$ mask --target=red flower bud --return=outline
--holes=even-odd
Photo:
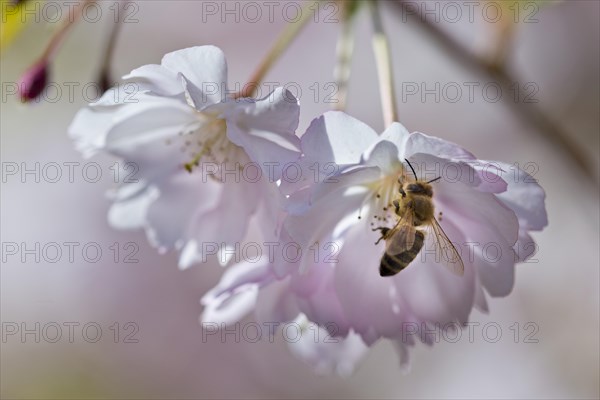
[[[35,64],[22,75],[19,81],[19,92],[22,102],[28,102],[37,98],[43,91],[47,84],[49,66],[44,60]]]

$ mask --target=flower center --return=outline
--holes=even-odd
[[[199,125],[195,125],[193,130],[181,134],[189,135],[189,139],[184,142],[183,150],[189,153],[191,160],[184,164],[184,168],[191,173],[195,167],[198,167],[201,161],[209,162],[217,164],[221,164],[226,163],[235,158],[235,154],[239,148],[228,139],[226,132],[226,120],[214,116],[200,113],[199,119],[200,121]]]
[[[389,221],[396,223],[397,218],[393,201],[400,197],[399,191],[400,187],[399,178],[404,182],[413,180],[412,175],[408,175],[400,165],[394,172],[385,176],[380,179],[369,184],[370,193],[366,201],[370,203],[370,217],[372,226],[385,224]]]

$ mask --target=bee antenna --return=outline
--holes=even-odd
[[[414,169],[409,160],[405,158],[405,160],[409,166],[412,171],[416,181],[417,180],[418,180],[416,173]]]
[[[441,175],[440,177],[438,177],[427,182],[428,183],[432,183],[436,181],[441,179]]]

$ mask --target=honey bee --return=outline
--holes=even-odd
[[[464,273],[464,264],[459,254],[444,232],[436,218],[434,206],[432,199],[433,195],[432,183],[440,179],[441,177],[428,181],[419,181],[414,170],[409,161],[405,159],[412,171],[415,178],[415,182],[403,182],[402,177],[398,181],[400,185],[400,197],[392,202],[395,208],[395,214],[400,218],[393,228],[379,227],[372,230],[380,230],[382,235],[375,244],[379,243],[383,239],[386,243],[386,250],[381,259],[379,272],[381,276],[393,276],[407,267],[416,257],[424,245],[426,234],[431,234],[434,240],[437,253],[436,258],[452,272],[461,277]]]

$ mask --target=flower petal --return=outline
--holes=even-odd
[[[224,54],[220,49],[214,46],[198,46],[184,49],[169,53],[164,56],[162,60],[161,65],[175,73],[181,73],[185,79],[196,109],[201,110],[210,105],[222,102],[226,99],[227,66]]]
[[[266,286],[260,291],[255,311],[255,316],[258,323],[262,326],[267,328],[271,337],[274,335],[279,324],[286,323],[295,319],[300,312],[296,303],[293,295],[289,288],[289,278],[279,281],[275,281]]]
[[[145,227],[147,223],[146,214],[152,203],[156,200],[159,195],[159,191],[154,187],[148,187],[144,185],[145,187],[138,191],[134,195],[115,201],[109,210],[108,216],[109,224],[116,229],[137,229]],[[120,192],[127,191],[131,185],[126,185],[118,190]]]
[[[220,185],[209,180],[204,180],[202,175],[182,171],[160,182],[160,186],[157,186],[160,194],[150,206],[147,213],[148,224],[151,229],[150,239],[153,244],[166,248],[176,248],[180,249],[189,237],[189,233],[193,228],[192,222],[198,216],[203,214],[216,206],[220,193]]]
[[[179,95],[183,93],[184,89],[177,75],[177,73],[161,65],[152,64],[146,65],[133,70],[122,78],[125,80],[131,80],[135,83],[139,84],[138,89],[140,91],[149,91],[156,95],[169,97]],[[127,87],[128,84],[123,84],[122,87]]]
[[[300,155],[300,139],[294,134],[298,124],[299,106],[297,101],[288,90],[278,88],[267,97],[254,103],[239,103],[225,111],[224,116],[227,120],[227,134],[229,139],[237,145],[243,147],[252,161],[258,163],[267,177],[273,182],[280,179],[284,168],[287,164],[297,160]]]
[[[441,224],[445,232],[461,254],[465,267],[464,276],[458,276],[449,271],[440,261],[440,255],[436,248],[436,238],[429,232],[426,236],[424,245],[418,255],[406,269],[391,278],[396,286],[411,314],[415,316],[417,320],[435,324],[447,324],[456,321],[463,323],[467,321],[474,302],[474,293],[475,271],[466,251],[460,245],[466,241],[463,234],[458,228],[458,224],[449,216],[445,216]]]
[[[68,129],[69,136],[75,141],[75,146],[77,150],[83,153],[84,157],[90,157],[95,154],[104,147],[106,140],[106,136],[112,124],[112,113],[108,111],[93,110],[89,108],[82,108],[76,115]]]
[[[377,166],[381,170],[384,175],[390,175],[402,168],[402,164],[398,158],[399,152],[397,145],[390,141],[386,140],[381,140],[371,149],[367,151],[364,157],[364,163],[367,165]]]
[[[548,219],[545,204],[545,193],[543,189],[531,175],[517,167],[516,173],[512,179],[507,178],[508,186],[507,191],[497,195],[500,200],[516,213],[522,229],[529,230],[541,230],[548,225]],[[514,166],[507,164],[499,163],[500,167],[505,171],[515,170]]]
[[[381,336],[392,336],[401,330],[401,321],[406,319],[406,309],[402,304],[397,302],[398,295],[393,279],[381,277],[379,273],[379,263],[384,251],[385,243],[374,244],[378,234],[372,232],[366,221],[357,225],[346,233],[346,239],[339,254],[334,278],[335,292],[340,302],[346,318],[351,328],[361,335],[367,344],[371,344]]]
[[[378,139],[377,133],[364,123],[342,112],[330,111],[312,121],[306,132],[302,137],[302,148],[305,155],[306,162],[310,164],[317,162],[324,164],[330,162],[340,165],[358,163],[364,151],[374,142]]]
[[[357,212],[360,208],[364,200],[364,194],[358,194],[338,195],[334,192],[332,195],[326,196],[317,203],[307,213],[297,216],[291,215],[287,217],[284,223],[284,227],[290,235],[300,246],[303,251],[307,253],[312,246],[322,246],[334,231],[337,225],[343,220],[345,216],[352,212]],[[299,270],[302,274],[307,270],[310,265],[310,257],[303,257],[299,266]]]
[[[362,340],[360,336],[352,332],[345,338],[330,338],[327,331],[312,323],[305,331],[298,341],[288,341],[288,346],[293,354],[313,368],[316,373],[325,375],[335,373],[340,376],[347,377],[353,374],[358,364],[367,354],[368,348]]]
[[[223,250],[236,249],[240,244],[246,233],[250,216],[254,213],[259,203],[261,187],[264,183],[226,181],[221,184],[222,189],[219,199],[216,203],[215,207],[204,213],[194,216],[191,223],[190,238],[196,240],[196,243],[213,244],[221,250],[218,260],[224,266],[230,261],[223,254]],[[225,252],[231,255],[235,252],[233,250]]]
[[[115,154],[126,157],[128,152],[138,153],[140,147],[151,142],[164,141],[186,131],[187,127],[197,122],[193,110],[179,101],[172,99],[146,96],[143,101],[120,108],[113,116],[112,125],[106,136],[106,148]]]
[[[405,153],[405,157],[409,158],[412,154],[421,153],[425,153],[434,155],[440,158],[463,160],[476,160],[475,156],[458,145],[448,141],[419,132],[412,132],[406,142]]]

